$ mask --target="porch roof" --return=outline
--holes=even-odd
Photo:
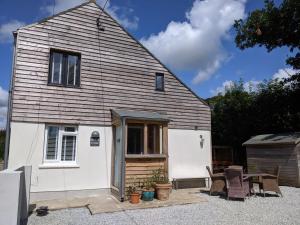
[[[167,116],[156,112],[139,111],[135,111],[123,110],[115,109],[111,111],[113,114],[121,118],[133,119],[144,120],[164,121],[166,122],[170,121]]]

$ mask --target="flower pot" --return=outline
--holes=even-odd
[[[140,194],[138,193],[134,193],[130,194],[130,203],[134,204],[138,204],[140,199]]]
[[[156,191],[157,199],[160,200],[164,201],[169,199],[169,196],[172,185],[170,183],[164,184],[158,184],[157,182],[156,187]]]
[[[145,190],[144,192],[143,190],[142,199],[144,201],[152,201],[154,197],[154,189],[153,191],[151,190]]]

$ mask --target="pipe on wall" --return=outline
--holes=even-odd
[[[16,50],[17,38],[17,31],[13,32],[14,39],[13,52],[13,56],[11,74],[10,85],[9,89],[8,104],[7,114],[6,127],[5,149],[4,154],[4,169],[7,169],[8,167],[9,148],[10,142],[10,131],[11,127],[10,126],[12,110],[12,94],[14,86],[14,82],[15,66]]]

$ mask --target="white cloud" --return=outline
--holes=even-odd
[[[17,20],[13,20],[1,25],[0,26],[0,43],[8,43],[12,41],[13,40],[13,36],[12,32],[17,30],[19,28],[25,25],[26,24],[22,22]]]
[[[245,91],[250,92],[257,91],[258,87],[259,84],[263,82],[262,81],[252,80],[245,82],[243,86]]]
[[[295,74],[296,73],[300,71],[298,70],[297,70],[290,68],[286,68],[284,69],[279,69],[272,77],[272,79],[275,79],[282,80],[282,79],[290,77],[290,76]]]
[[[109,1],[108,1],[106,5],[105,10],[107,12],[115,19],[126,28],[134,30],[138,27],[139,18],[135,16],[132,16],[133,10],[134,9],[129,8],[114,6],[111,5]],[[46,14],[51,15],[55,14],[74,7],[83,3],[87,1],[88,0],[55,0],[55,7],[52,6],[54,5],[49,5],[41,7],[41,10],[45,12]],[[103,7],[106,1],[107,0],[97,0],[98,4]]]
[[[8,97],[8,92],[5,90],[0,86],[0,129],[5,128],[6,124],[7,105]]]
[[[168,25],[165,30],[146,38],[142,38],[141,42],[162,61],[173,68],[183,70],[197,70],[197,75],[193,78],[193,83],[199,83],[210,78],[211,75],[214,74],[224,61],[229,57],[223,47],[221,40],[228,39],[229,35],[228,32],[231,28],[235,19],[245,18],[245,0],[203,0],[205,1],[195,0],[190,11],[186,12],[186,21],[182,22],[177,22],[171,21]]]
[[[223,82],[222,85],[213,90],[210,90],[210,93],[214,96],[219,94],[223,95],[225,94],[227,90],[229,90],[234,87],[234,81],[230,80],[227,80]],[[252,80],[249,81],[245,82],[244,81],[243,86],[244,90],[248,92],[252,92],[257,90],[259,84],[263,82],[262,81]]]
[[[226,91],[230,89],[234,86],[234,82],[230,80],[227,80],[223,82],[221,86],[218,87],[214,90],[210,90],[210,93],[214,96],[220,94],[224,95]]]

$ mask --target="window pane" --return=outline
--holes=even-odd
[[[139,125],[132,125],[128,126],[127,151],[128,154],[139,154],[144,153],[144,127]]]
[[[74,127],[65,127],[64,130],[66,132],[75,132],[76,130],[76,128]]]
[[[58,143],[59,128],[54,126],[49,126],[48,129],[47,143],[46,158],[48,160],[55,160],[57,159]]]
[[[160,154],[160,126],[158,125],[148,125],[148,153],[151,154]]]
[[[76,136],[70,136],[64,135],[62,139],[62,146],[61,157],[61,161],[75,161],[75,157],[76,141]]]
[[[53,52],[52,57],[52,70],[51,79],[51,83],[60,84],[62,83],[62,67],[63,55],[61,53],[57,53]]]
[[[67,83],[68,85],[72,85],[75,86],[78,82],[76,81],[76,77],[78,76],[76,76],[78,61],[78,56],[74,56],[70,55],[68,57],[68,66],[67,71],[68,69]]]
[[[162,74],[156,74],[156,90],[164,90],[164,75]]]

